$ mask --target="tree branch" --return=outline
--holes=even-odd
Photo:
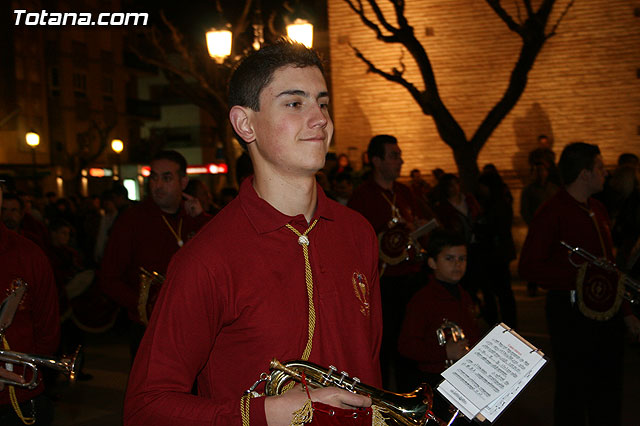
[[[546,37],[548,39],[552,37],[556,34],[556,31],[559,26],[561,22],[567,14],[569,10],[573,5],[574,4],[574,0],[570,0],[570,2],[568,3],[558,19],[557,20]]]
[[[344,0],[348,5],[360,18],[363,23],[368,27],[374,31],[378,39],[388,43],[399,42],[399,39],[395,35],[389,36],[383,34],[379,26],[372,21],[367,18],[364,11],[361,0],[356,0],[358,4],[358,7],[356,7],[352,0]]]
[[[429,115],[431,114],[425,102],[423,102],[423,95],[416,87],[402,76],[403,71],[394,68],[392,73],[385,72],[377,67],[355,47],[350,45],[350,46],[354,51],[356,56],[365,63],[368,67],[367,71],[381,76],[389,81],[399,84],[409,91],[409,92],[414,99],[421,107],[424,114]]]
[[[513,19],[500,4],[500,0],[486,0],[487,3],[502,20],[507,26],[511,31],[521,35],[522,37],[522,26],[516,23]]]

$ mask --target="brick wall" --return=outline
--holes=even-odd
[[[599,144],[606,164],[613,165],[622,151],[640,153],[640,21],[640,2],[628,0],[576,0],[554,36],[547,42],[530,74],[527,88],[517,105],[496,130],[480,154],[479,165],[491,162],[511,177],[511,185],[517,192],[527,174],[526,155],[535,146],[538,134],[550,135],[557,156],[567,143],[579,140]],[[414,167],[426,172],[436,167],[455,172],[455,165],[450,148],[439,139],[432,120],[423,114],[405,89],[376,75],[366,73],[366,66],[355,57],[349,43],[358,48],[380,68],[388,71],[402,59],[406,66],[406,77],[421,89],[417,67],[410,56],[397,45],[387,45],[376,40],[372,31],[364,26],[343,0],[328,0],[332,77],[332,107],[336,128],[334,148],[337,153],[348,152],[352,159],[358,159],[373,134],[390,133],[398,137],[405,161],[404,176]],[[406,14],[418,37],[430,56],[443,100],[469,136],[503,93],[520,48],[519,38],[506,27],[483,0],[406,0]],[[568,0],[558,0],[551,22],[560,14]],[[396,21],[384,0],[379,4],[386,7],[390,23]]]

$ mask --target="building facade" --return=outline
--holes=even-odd
[[[544,134],[549,137],[557,156],[569,142],[582,141],[599,144],[606,165],[612,168],[621,152],[640,153],[640,12],[637,2],[628,0],[578,0],[569,10],[557,29],[557,34],[548,40],[530,73],[526,90],[516,106],[493,133],[478,157],[479,167],[491,162],[509,178],[513,189],[521,185],[528,175],[527,154],[537,146],[537,136]],[[439,137],[432,119],[424,115],[405,88],[367,72],[367,66],[354,55],[353,45],[383,70],[388,71],[402,63],[406,65],[405,77],[422,90],[418,68],[409,54],[399,46],[378,41],[373,31],[366,27],[343,0],[328,0],[333,92],[332,106],[335,122],[335,152],[348,153],[356,165],[371,136],[387,132],[398,137],[405,162],[402,173],[407,176],[413,167],[427,172],[439,166],[448,172],[457,172],[451,149]],[[512,69],[518,58],[521,39],[504,24],[483,0],[407,0],[405,4],[407,19],[429,55],[444,102],[469,137],[504,92]],[[569,2],[558,0],[550,20],[549,31]],[[397,24],[388,2],[378,1],[389,22]],[[514,18],[518,16],[515,8],[505,4]],[[376,20],[369,9],[369,19]]]

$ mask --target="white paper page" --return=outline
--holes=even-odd
[[[481,414],[485,416],[490,422],[494,422],[498,416],[511,402],[531,379],[546,363],[546,359],[541,357],[537,364],[532,368],[526,376],[515,385],[512,389],[496,400],[491,403],[481,410]]]
[[[511,392],[512,388],[530,374],[533,369],[543,357],[539,353],[533,352],[529,346],[514,335],[510,333],[502,326],[498,325],[485,336],[472,350],[457,362],[442,373],[443,377],[459,392],[465,396],[473,405],[482,409],[500,397]]]

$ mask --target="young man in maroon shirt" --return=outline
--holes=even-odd
[[[309,399],[300,385],[278,396],[241,397],[267,368],[272,357],[284,362],[295,359],[307,360],[323,366],[334,365],[373,386],[381,387],[378,352],[381,338],[381,317],[377,270],[376,238],[364,217],[329,199],[315,181],[315,173],[323,166],[334,128],[328,111],[329,95],[318,56],[302,45],[282,41],[252,53],[236,69],[230,83],[230,119],[236,133],[247,147],[256,174],[244,180],[238,196],[210,221],[192,241],[173,258],[155,310],[132,369],[124,409],[124,425],[290,425],[293,416]],[[340,415],[352,416],[354,408],[370,406],[370,398],[333,387],[309,389],[315,419],[325,415],[318,408]],[[371,424],[371,412],[366,409],[355,424]],[[197,380],[196,396],[190,391]]]
[[[637,340],[640,324],[627,304],[618,300],[598,313],[591,309],[593,301],[615,300],[621,296],[617,289],[617,277],[607,284],[586,287],[587,278],[578,286],[579,269],[570,263],[568,251],[560,242],[584,249],[598,258],[613,261],[613,247],[608,216],[604,206],[591,196],[602,190],[606,174],[598,146],[579,142],[566,145],[561,155],[558,166],[565,188],[560,190],[537,210],[533,218],[520,256],[519,271],[521,278],[539,283],[541,287],[547,289],[546,315],[556,370],[556,385],[554,407],[554,425],[575,425],[596,424],[621,425],[622,378],[624,331],[623,321]]]

